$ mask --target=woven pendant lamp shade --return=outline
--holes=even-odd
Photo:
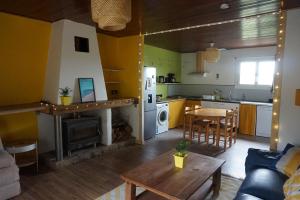
[[[98,23],[99,28],[110,31],[116,31],[121,30],[125,28],[127,23],[131,21],[131,0],[91,0],[91,2],[92,20],[97,23]]]
[[[220,57],[220,51],[219,49],[214,47],[214,43],[209,44],[212,46],[208,48],[207,48],[205,52],[205,60],[209,63],[215,63],[219,61]]]
[[[204,57],[206,57],[206,61],[209,63],[215,63],[219,61],[220,57],[220,53],[219,49],[215,48],[207,48],[205,52],[206,56]]]

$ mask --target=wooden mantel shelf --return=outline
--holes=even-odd
[[[136,104],[138,103],[138,99],[136,98],[123,98],[121,99],[117,99],[101,101],[85,103],[75,103],[67,106],[51,104],[46,102],[38,102],[23,104],[12,105],[4,106],[0,106],[0,116],[3,115],[15,114],[19,113],[30,112],[42,112],[47,114],[56,115],[60,115],[69,113],[80,112],[102,109],[119,107],[123,107]]]
[[[38,102],[33,102],[35,103],[19,104],[15,105],[1,106],[0,109],[0,116],[3,115],[15,114],[19,113],[30,112],[47,112],[47,108],[46,104],[45,104]]]
[[[101,101],[85,103],[75,103],[67,106],[50,104],[49,107],[48,111],[46,112],[47,114],[56,115],[60,115],[70,113],[83,112],[109,108],[122,107],[133,105],[138,103],[138,99],[136,98],[123,98],[121,99],[117,99]]]

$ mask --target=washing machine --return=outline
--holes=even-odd
[[[158,103],[157,106],[156,126],[156,134],[159,134],[168,131],[168,123],[169,107],[168,103]]]

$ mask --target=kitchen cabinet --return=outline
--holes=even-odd
[[[272,116],[272,106],[266,106],[258,105],[257,108],[257,114],[256,131],[256,135],[258,136],[267,137],[271,137]]]
[[[183,121],[184,111],[185,104],[185,100],[183,99],[179,99],[181,100],[174,100],[169,102],[169,128],[175,128],[181,125],[182,125]]]
[[[250,104],[241,104],[240,107],[240,114],[239,129],[239,133],[249,135],[253,135],[253,137],[256,133],[256,105]]]

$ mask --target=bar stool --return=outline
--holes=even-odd
[[[37,140],[26,140],[22,141],[17,141],[5,144],[5,148],[7,152],[9,152],[14,158],[18,167],[20,168],[29,166],[34,165],[36,166],[36,175],[38,172],[38,151]],[[21,156],[19,159],[19,156],[16,157],[17,154],[23,154],[28,152],[34,152],[34,156],[27,157],[20,155]]]

